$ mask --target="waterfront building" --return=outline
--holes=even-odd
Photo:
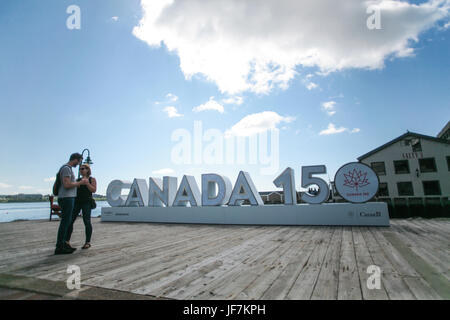
[[[380,184],[378,192],[373,201],[386,201],[390,207],[390,213],[394,208],[404,212],[396,216],[430,216],[430,212],[435,216],[449,216],[450,190],[450,120],[436,137],[430,136],[408,131],[404,134],[358,157],[358,161],[371,167],[378,175]],[[346,201],[339,196],[332,181],[331,185],[333,197],[333,201],[338,202]]]
[[[450,140],[450,120],[443,129],[438,133],[437,137],[442,139],[449,140]]]
[[[383,145],[359,157],[358,161],[368,165],[377,173],[380,181],[380,186],[377,197],[396,198],[408,198],[412,197],[427,198],[446,198],[450,197],[450,140],[443,139],[411,132],[406,133]]]

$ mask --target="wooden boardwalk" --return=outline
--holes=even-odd
[[[450,219],[421,219],[391,220],[391,227],[386,227],[234,226],[158,224],[136,223],[105,223],[94,217],[92,249],[78,250],[72,255],[53,256],[54,244],[59,223],[44,221],[23,221],[0,224],[0,274],[31,277],[59,282],[65,282],[69,276],[66,272],[68,265],[78,265],[81,269],[81,282],[83,286],[113,289],[138,294],[177,299],[450,299]],[[369,289],[367,285],[367,267],[373,264],[381,268],[381,289]],[[79,218],[75,224],[72,245],[80,248],[84,239],[84,226]]]

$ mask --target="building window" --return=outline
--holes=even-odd
[[[397,184],[398,192],[399,196],[413,196],[414,194],[412,182],[398,182]]]
[[[414,139],[411,141],[412,151],[415,152],[421,152],[422,150],[421,143],[420,139]]]
[[[378,196],[381,197],[387,197],[389,196],[388,185],[387,183],[380,183],[379,185]]]
[[[381,175],[386,175],[385,164],[384,162],[372,162],[371,165],[372,169],[380,176]]]
[[[450,172],[450,156],[447,156],[446,158],[447,160],[448,169]]]
[[[439,181],[435,180],[437,181],[423,181],[423,186],[425,196],[426,195],[441,195],[441,191]]]
[[[398,161],[394,161],[394,166],[396,175],[397,174],[405,174],[410,173],[408,160],[396,160]]]
[[[429,172],[437,172],[435,160],[434,158],[422,158],[424,159],[419,159],[419,164],[420,170],[422,173]]]

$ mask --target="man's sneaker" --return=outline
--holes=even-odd
[[[71,250],[73,252],[78,249],[74,248],[67,244],[65,244],[64,247],[64,249]]]
[[[74,250],[72,250],[65,248],[56,248],[54,253],[55,255],[64,254],[72,254]]]

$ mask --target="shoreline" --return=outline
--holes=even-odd
[[[41,200],[23,201],[13,201],[15,200],[9,201],[0,201],[0,204],[13,203],[36,203],[49,202],[49,200],[47,199],[45,200]],[[107,199],[105,198],[94,198],[95,201],[107,201]],[[58,201],[56,200],[58,199],[54,200],[54,203]]]

